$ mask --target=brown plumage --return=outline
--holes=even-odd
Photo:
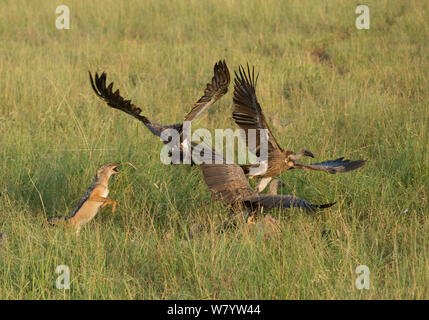
[[[278,209],[290,208],[295,207],[304,209],[308,211],[314,211],[318,208],[326,208],[332,206],[334,203],[319,205],[312,204],[307,201],[291,195],[261,195],[251,188],[245,175],[241,167],[236,164],[227,164],[225,159],[220,155],[212,151],[212,164],[204,163],[200,165],[205,181],[215,200],[220,201],[227,205],[234,207],[245,207],[251,212],[263,209],[266,211],[277,208]],[[193,144],[193,147],[198,149],[201,145]]]
[[[99,77],[97,73],[95,73],[95,80],[89,72],[91,85],[96,95],[106,102],[108,106],[122,111],[130,115],[143,122],[146,127],[154,134],[158,136],[166,129],[174,129],[181,133],[182,133],[182,123],[178,123],[170,125],[162,125],[150,120],[146,116],[141,115],[142,109],[131,103],[131,100],[125,100],[120,94],[119,89],[113,92],[113,82],[106,86],[106,74],[104,71]],[[230,81],[230,74],[225,61],[218,61],[214,67],[214,74],[210,83],[207,84],[202,97],[196,102],[191,110],[185,117],[184,121],[191,121],[195,119],[199,116],[227,92]]]
[[[208,83],[204,91],[204,95],[196,102],[190,112],[185,116],[184,121],[191,121],[196,118],[224,95],[227,93],[230,80],[230,74],[227,66],[225,61],[220,61],[214,65],[214,74],[211,83]]]
[[[264,178],[257,190],[262,191],[266,186],[270,179],[289,169],[297,168],[307,170],[313,170],[322,171],[333,174],[340,172],[347,172],[358,168],[364,165],[365,161],[363,160],[352,161],[341,158],[308,165],[299,163],[296,161],[304,156],[315,157],[308,149],[302,149],[296,153],[292,151],[282,149],[275,138],[266,120],[259,103],[255,92],[258,76],[255,77],[254,68],[250,69],[247,64],[247,73],[241,65],[238,72],[235,72],[234,87],[234,111],[232,114],[234,120],[245,132],[246,145],[258,156],[260,155],[260,130],[265,129],[268,134],[268,158],[266,172],[259,172],[251,169],[259,166],[259,164],[251,166],[246,164],[242,167],[247,176]],[[249,129],[255,129],[257,139],[253,151],[249,142]]]

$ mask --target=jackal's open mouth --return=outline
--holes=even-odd
[[[111,170],[115,173],[119,173],[120,172],[118,168],[120,166],[118,165]]]

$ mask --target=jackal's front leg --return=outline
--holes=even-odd
[[[111,199],[99,196],[94,195],[90,197],[89,200],[101,202],[103,202],[103,203],[100,208],[102,209],[103,208],[109,204],[113,205],[112,206],[112,214],[114,214],[116,210],[116,201]]]
[[[112,204],[112,213],[113,215],[116,211],[116,201],[111,199],[106,198],[105,202],[102,204],[101,209],[108,205],[108,204]]]

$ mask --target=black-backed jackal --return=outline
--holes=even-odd
[[[79,234],[81,227],[93,219],[99,210],[110,204],[112,205],[112,215],[116,210],[116,201],[108,198],[109,191],[108,184],[110,178],[113,174],[120,173],[117,169],[119,164],[114,163],[104,165],[98,169],[93,182],[83,197],[81,198],[73,212],[67,217],[54,216],[49,218],[48,222],[53,225],[57,224],[61,221],[65,221],[65,224],[74,228],[77,234]]]

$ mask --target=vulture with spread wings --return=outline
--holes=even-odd
[[[238,75],[235,71],[234,88],[234,94],[233,98],[234,106],[233,118],[238,126],[244,130],[246,143],[247,146],[255,155],[259,156],[261,144],[260,142],[261,130],[266,133],[268,146],[268,158],[265,166],[261,166],[261,163],[241,166],[245,174],[250,178],[257,177],[262,178],[257,188],[258,192],[262,192],[273,177],[274,177],[289,169],[296,169],[323,171],[332,174],[346,172],[354,170],[364,165],[365,161],[361,160],[354,161],[346,160],[342,157],[335,160],[330,160],[312,164],[303,164],[296,161],[304,156],[308,156],[314,158],[313,154],[307,149],[302,149],[297,152],[287,150],[283,150],[276,140],[270,129],[257,99],[255,90],[257,82],[258,74],[255,78],[254,68],[250,69],[247,64],[247,73],[241,65],[239,68]],[[249,129],[255,130],[256,134],[256,143],[249,143]]]
[[[170,125],[162,125],[150,120],[146,117],[141,115],[142,109],[131,103],[131,100],[125,100],[120,94],[119,89],[113,92],[113,82],[106,86],[106,73],[104,72],[99,76],[96,72],[94,79],[89,72],[91,85],[96,95],[106,102],[108,106],[122,111],[134,117],[139,120],[156,136],[161,137],[162,132],[167,129],[175,129],[179,134],[164,142],[165,144],[175,139],[180,139],[180,151],[181,155],[180,159],[183,159],[182,148],[183,142],[183,122]],[[214,65],[214,74],[210,83],[207,84],[203,95],[194,105],[190,112],[186,114],[184,121],[192,121],[198,117],[225,94],[227,93],[230,80],[230,74],[227,66],[225,60],[221,60]]]
[[[251,188],[242,168],[238,165],[234,163],[227,163],[223,156],[211,150],[211,163],[204,162],[200,165],[205,181],[215,200],[222,202],[228,206],[237,207],[244,207],[250,212],[261,210],[268,211],[273,209],[300,208],[309,211],[331,207],[336,202],[320,205],[311,204],[307,201],[291,195],[287,195],[267,194],[261,195]],[[192,142],[192,147],[197,149],[202,147]]]

